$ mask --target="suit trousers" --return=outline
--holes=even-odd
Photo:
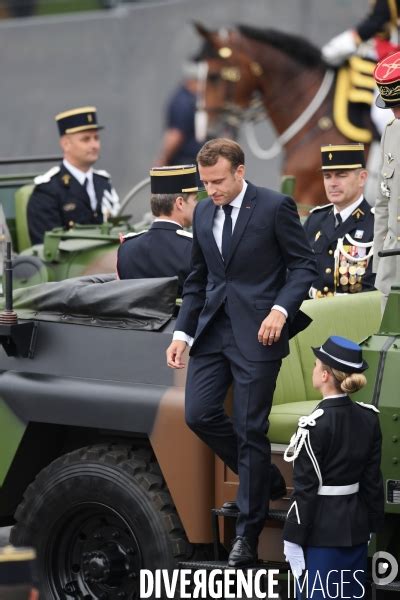
[[[277,378],[282,360],[266,361],[250,361],[240,352],[235,341],[229,316],[222,307],[218,312],[200,339],[196,343],[196,350],[190,358],[187,377],[185,411],[187,424],[224,462],[230,469],[239,474],[239,487],[237,502],[240,513],[236,526],[236,534],[247,537],[255,546],[268,514],[271,454],[270,444],[266,435],[268,430],[268,420]],[[233,387],[233,417],[229,418],[224,409],[224,401],[231,383]]]

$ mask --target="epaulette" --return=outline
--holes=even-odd
[[[60,166],[57,166],[50,169],[50,170],[45,173],[34,178],[34,184],[37,185],[50,182],[51,178],[55,175],[60,171]]]
[[[110,175],[107,171],[103,170],[97,170],[93,169],[93,173],[94,173],[100,176],[104,177],[108,179],[110,179],[111,176]]]
[[[143,234],[147,232],[149,230],[143,230],[139,232],[131,232],[124,235],[121,235],[120,238],[121,243],[127,240],[138,236]]]
[[[356,402],[358,405],[364,408],[372,410],[377,413],[381,412],[374,406],[374,405],[361,402]]]
[[[191,239],[193,239],[193,235],[192,233],[182,229],[177,229],[176,231],[176,235],[177,234],[184,237]]]
[[[330,203],[327,204],[319,206],[316,206],[309,211],[309,214],[314,213],[312,212],[317,211],[329,208],[330,207],[332,207],[332,204]]]

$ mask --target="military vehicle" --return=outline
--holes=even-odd
[[[0,220],[0,240],[8,237],[12,240],[14,252],[14,288],[25,287],[49,281],[57,281],[72,277],[97,273],[114,273],[116,265],[116,253],[120,240],[120,235],[130,231],[142,230],[150,221],[134,224],[130,222],[130,217],[127,213],[132,202],[137,200],[138,193],[142,192],[148,195],[149,177],[134,186],[122,201],[120,216],[100,225],[78,225],[67,231],[61,228],[55,229],[45,235],[44,243],[32,246],[27,221],[27,204],[33,189],[34,172],[0,175],[0,201],[4,218]],[[16,164],[20,169],[32,164],[60,162],[61,158],[49,156],[0,159],[0,166],[11,168]],[[147,205],[148,199],[144,203],[141,197],[141,204]]]
[[[235,514],[219,509],[225,501],[235,499],[238,479],[189,431],[184,422],[184,371],[173,371],[166,367],[165,354],[174,326],[176,279],[117,280],[109,274],[42,284],[14,291],[15,316],[9,291],[0,321],[0,442],[0,516],[2,525],[13,524],[11,543],[36,547],[43,597],[49,600],[137,598],[139,593],[139,570],[211,564],[205,559],[222,559],[232,537]],[[334,333],[362,340],[369,365],[369,387],[355,399],[373,403],[379,407],[384,435],[383,460],[386,500],[386,527],[374,544],[399,558],[400,481],[398,448],[399,398],[396,388],[400,357],[400,285],[394,285],[381,323],[379,292],[371,292],[304,302],[302,308],[314,321],[291,342],[291,354],[283,362],[271,412],[269,435],[272,442],[273,460],[283,470],[290,493],[292,467],[283,461],[283,453],[301,415],[311,413],[319,399],[310,382],[314,359],[310,348]],[[259,558],[284,567],[281,530],[289,498],[271,503],[270,515],[260,539]],[[5,272],[7,283],[11,278],[9,260]],[[400,589],[396,581],[391,588]]]

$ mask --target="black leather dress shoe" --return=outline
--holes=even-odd
[[[237,512],[239,511],[236,501],[226,501],[221,507],[224,511]]]
[[[252,546],[247,537],[237,536],[234,541],[228,560],[228,565],[231,567],[238,567],[246,565],[255,564],[257,561],[257,553],[256,549]]]

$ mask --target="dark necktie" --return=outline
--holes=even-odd
[[[227,262],[229,256],[231,244],[232,232],[232,220],[231,215],[233,206],[229,205],[223,205],[222,209],[223,208],[225,215],[222,234],[222,256],[225,262]]]
[[[335,216],[335,229],[337,229],[342,223],[342,218],[339,212]]]

